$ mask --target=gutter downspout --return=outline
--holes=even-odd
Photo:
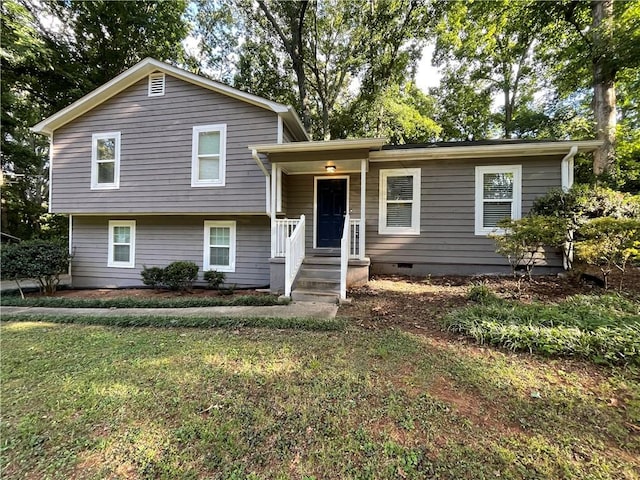
[[[268,171],[260,158],[256,149],[252,149],[252,156],[255,161],[264,174],[266,182],[266,212],[269,217],[271,217],[271,192],[270,190],[271,186],[270,175],[269,171]]]
[[[567,154],[561,161],[561,183],[562,189],[565,193],[570,189],[574,181],[574,158],[578,151],[578,146],[574,145]],[[572,266],[574,254],[574,229],[567,229],[565,239],[562,250],[563,264],[564,271],[570,270]]]
[[[570,149],[566,156],[562,159],[561,164],[561,184],[562,188],[565,192],[569,190],[573,184],[574,178],[574,164],[573,160],[575,156],[578,152],[578,146],[573,145]]]

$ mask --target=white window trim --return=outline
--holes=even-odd
[[[136,220],[111,220],[108,224],[108,260],[107,265],[108,267],[123,268],[135,268],[135,246],[136,224]],[[114,248],[114,227],[120,227],[122,226],[130,227],[131,231],[130,236],[131,240],[129,244],[130,246],[130,257],[129,262],[117,262],[113,260]]]
[[[91,189],[95,190],[106,189],[119,189],[120,165],[121,133],[119,132],[108,132],[104,133],[97,133],[92,135],[92,146],[91,169]],[[97,142],[101,139],[107,139],[110,138],[115,138],[115,149],[114,182],[110,183],[98,183],[98,171],[97,148]]]
[[[165,92],[165,74],[163,73],[153,73],[149,75],[148,80],[148,97],[164,96]],[[152,93],[152,85],[155,79],[156,79],[161,77],[162,81],[162,91],[158,93]]]
[[[379,176],[379,225],[378,234],[420,235],[420,213],[421,191],[421,168],[401,168],[399,169],[381,169]],[[412,223],[411,227],[387,227],[387,190],[386,185],[388,177],[401,176],[408,176],[410,174],[413,178]]]
[[[513,197],[511,207],[511,219],[516,220],[521,218],[522,173],[522,165],[496,165],[494,166],[475,166],[475,235],[484,236],[491,234],[501,234],[505,232],[501,229],[493,227],[483,227],[483,206],[485,202],[483,187],[483,178],[486,173],[513,173]]]
[[[191,187],[200,187],[225,186],[226,158],[226,124],[218,124],[216,125],[194,126],[192,140],[192,166]],[[219,180],[198,180],[199,167],[198,156],[198,147],[199,133],[204,132],[211,132],[216,131],[220,133],[219,176]]]
[[[203,261],[203,271],[209,271],[213,270],[221,272],[235,272],[236,266],[236,221],[204,221],[204,228],[203,247],[204,252]],[[230,227],[229,265],[214,265],[210,264],[210,227]]]

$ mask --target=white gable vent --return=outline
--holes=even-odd
[[[154,73],[149,75],[148,96],[163,96],[165,92],[165,73]]]

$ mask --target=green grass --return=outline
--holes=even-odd
[[[3,295],[0,299],[0,305],[7,306],[45,307],[70,308],[177,308],[223,306],[268,306],[284,304],[286,300],[280,300],[274,295],[245,295],[230,297],[194,297],[158,298],[141,298],[127,297],[106,299],[90,298],[48,297],[39,296],[22,298],[16,295]]]
[[[34,314],[25,315],[19,314],[3,314],[2,321],[28,322],[71,323],[86,325],[98,325],[120,327],[209,328],[243,328],[247,327],[256,328],[289,329],[327,331],[343,330],[346,325],[345,321],[340,319],[290,318],[280,318],[274,317],[260,318],[216,317],[184,316],[148,315],[119,315],[97,316]]]
[[[454,311],[442,320],[449,330],[466,334],[480,343],[501,346],[514,350],[534,352],[546,355],[559,355],[585,358],[599,363],[628,364],[640,365],[640,303],[616,294],[602,295],[580,295],[572,297],[556,305],[528,304],[503,300],[479,287],[472,287],[469,297],[481,304]]]
[[[1,323],[2,478],[85,479],[118,478],[372,478],[631,479],[640,477],[640,439],[631,429],[640,420],[640,388],[637,369],[593,366],[557,359],[545,360],[390,330],[368,331],[351,328],[342,331],[322,332],[239,329],[125,328],[25,321]]]

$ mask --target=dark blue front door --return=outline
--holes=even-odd
[[[317,248],[335,248],[340,246],[343,229],[344,218],[346,214],[347,194],[347,179],[317,179]]]

